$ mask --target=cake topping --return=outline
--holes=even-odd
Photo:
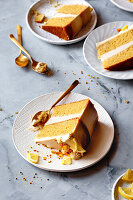
[[[39,158],[38,154],[32,153],[28,153],[27,156],[28,160],[33,163],[37,164],[39,160]]]
[[[66,158],[63,158],[61,162],[63,166],[64,165],[71,165],[72,163],[72,158],[68,157],[64,157]]]

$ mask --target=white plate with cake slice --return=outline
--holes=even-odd
[[[95,11],[93,7],[91,14],[92,15],[90,20],[87,24],[87,25],[83,27],[77,35],[72,39],[67,41],[56,36],[46,31],[45,31],[41,28],[43,24],[44,23],[37,23],[34,21],[35,17],[35,16],[32,11],[36,11],[40,13],[43,13],[47,19],[48,19],[54,16],[57,12],[56,10],[60,8],[63,5],[73,5],[71,4],[83,5],[92,7],[89,3],[84,0],[73,0],[75,1],[67,0],[57,0],[59,1],[53,0],[41,0],[31,5],[31,6],[28,11],[26,17],[26,22],[29,29],[36,37],[40,39],[49,43],[60,45],[65,45],[75,43],[82,40],[94,29],[97,22],[97,16]]]
[[[110,0],[111,2],[121,9],[131,12],[133,12],[133,0],[132,2],[129,0]]]
[[[120,70],[115,71],[111,71],[104,69],[101,61],[98,57],[98,52],[95,44],[105,40],[110,38],[117,34],[118,34],[118,30],[121,30],[126,24],[128,28],[130,26],[133,24],[133,22],[127,21],[116,21],[118,22],[113,22],[105,24],[97,28],[90,33],[86,39],[83,46],[83,53],[85,60],[89,66],[90,67],[95,71],[100,74],[107,77],[115,79],[119,79],[124,80],[133,79],[133,69],[120,71]],[[110,55],[108,54],[111,59],[113,58],[111,54]],[[118,49],[118,50],[119,51],[118,47],[114,52]],[[110,52],[112,53],[114,51],[110,51],[109,54]],[[105,49],[104,49],[105,51],[107,50]],[[107,56],[106,52],[104,55],[106,54]],[[108,64],[107,61],[106,63]],[[111,46],[110,47],[111,49]],[[115,57],[115,54],[114,55]],[[121,57],[121,54],[120,55]]]
[[[51,149],[35,143],[35,137],[37,133],[28,129],[31,125],[31,117],[37,112],[41,110],[45,110],[49,109],[51,105],[55,102],[62,93],[63,92],[56,92],[58,93],[53,93],[40,96],[34,99],[30,102],[21,110],[14,123],[13,128],[13,141],[16,148],[18,152],[25,160],[29,162],[27,158],[27,152],[33,153],[37,153],[39,156],[39,160],[38,164],[32,164],[37,167],[46,170],[51,171],[66,172],[77,171],[89,167],[93,165],[102,159],[109,151],[113,141],[114,135],[114,128],[113,123],[109,115],[103,107],[98,103],[92,99],[90,99],[98,113],[98,123],[93,134],[90,142],[87,149],[87,153],[79,160],[73,160],[71,165],[61,165],[61,159],[58,158],[57,155],[53,154],[50,157]],[[87,96],[75,93],[71,93],[65,97],[59,104],[64,104],[78,101],[89,98]],[[47,157],[47,159],[43,161],[43,157]]]

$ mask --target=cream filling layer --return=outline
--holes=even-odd
[[[79,15],[73,14],[66,14],[62,13],[58,13],[51,18],[68,18],[73,17],[71,18],[75,18]]]
[[[100,58],[102,62],[107,59],[123,51],[133,45],[133,41],[130,42],[119,47],[106,53],[101,56],[100,57]]]
[[[96,43],[96,47],[98,47],[102,44],[106,43],[106,42],[111,40],[119,35],[123,34],[123,33],[127,32],[132,29],[133,29],[133,25],[132,25],[128,27],[129,28],[124,31],[119,31],[121,32],[111,37],[100,42]]]
[[[62,116],[52,116],[48,121],[46,124],[46,125],[49,124],[55,123],[59,122],[64,121],[75,118],[80,118],[82,114],[82,113],[78,114],[73,114]]]

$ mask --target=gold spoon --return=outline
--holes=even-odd
[[[49,73],[48,72],[48,68],[46,63],[40,62],[35,61],[30,55],[24,48],[15,38],[13,35],[14,34],[10,34],[9,36],[12,41],[25,53],[26,53],[28,57],[29,57],[32,62],[32,69],[38,73],[43,74]]]
[[[26,67],[28,65],[29,61],[29,59],[25,56],[23,55],[21,50],[20,48],[20,53],[18,57],[15,59],[15,63],[19,66],[22,67]],[[21,45],[21,28],[19,24],[17,27],[17,28],[18,41]]]
[[[70,92],[79,84],[79,81],[77,80],[75,80],[67,90],[59,97],[55,103],[51,106],[49,110],[45,111],[40,111],[35,114],[32,119],[32,126],[34,127],[38,127],[38,129],[39,129],[44,126],[44,125],[50,117],[50,113],[53,107],[59,102]]]

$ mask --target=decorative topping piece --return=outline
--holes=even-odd
[[[28,153],[27,156],[28,160],[33,163],[37,164],[39,160],[39,158],[38,154],[32,153]]]
[[[68,157],[64,157],[66,158],[63,158],[61,162],[63,166],[64,165],[71,165],[72,163],[72,158]]]

